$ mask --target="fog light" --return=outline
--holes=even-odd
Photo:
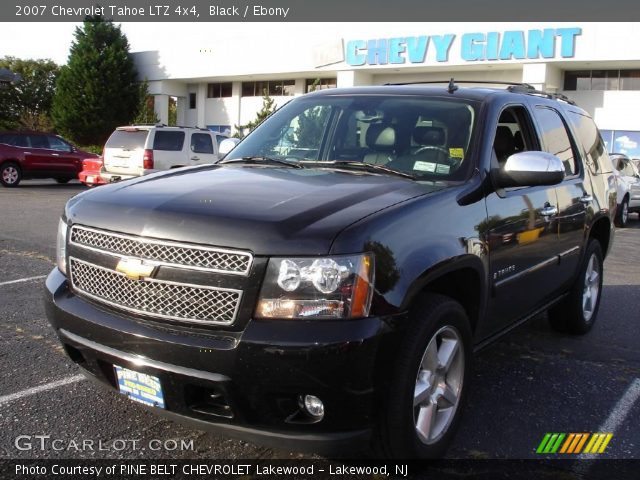
[[[324,415],[324,406],[322,401],[318,397],[311,395],[304,395],[301,402],[304,409],[308,414],[316,419],[321,419]]]

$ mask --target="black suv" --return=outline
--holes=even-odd
[[[379,453],[394,457],[433,457],[442,455],[457,426],[467,392],[473,352],[519,324],[547,309],[552,326],[571,333],[586,333],[596,320],[602,287],[603,259],[611,247],[616,200],[612,164],[590,115],[563,98],[519,84],[504,88],[460,88],[451,82],[447,87],[404,85],[325,90],[294,99],[270,117],[217,164],[172,170],[82,193],[68,202],[58,231],[58,264],[46,281],[47,314],[71,359],[96,379],[165,415],[235,436],[294,449],[373,445]]]

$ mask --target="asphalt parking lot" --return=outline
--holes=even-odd
[[[2,224],[0,231],[0,362],[3,368],[0,378],[0,458],[218,458],[222,459],[269,458],[306,458],[310,456],[274,450],[187,428],[160,418],[115,393],[102,390],[79,376],[79,368],[66,358],[46,320],[41,300],[44,277],[53,268],[55,256],[55,234],[59,216],[67,199],[85,189],[78,183],[59,185],[52,181],[25,181],[16,189],[0,189]],[[590,334],[578,338],[552,332],[543,316],[516,330],[476,356],[469,403],[460,430],[447,456],[454,458],[537,458],[535,450],[546,432],[613,432],[613,437],[601,458],[640,458],[640,220],[633,214],[627,229],[618,230],[613,250],[605,265],[604,290],[598,322]],[[101,443],[103,449],[53,448],[50,442],[15,445],[17,436],[49,435],[61,447],[88,439]]]

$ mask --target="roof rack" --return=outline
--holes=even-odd
[[[447,89],[449,93],[454,93],[458,88],[456,84],[472,84],[495,85],[507,85],[507,91],[515,93],[520,93],[543,96],[550,99],[560,100],[572,105],[576,103],[564,95],[559,93],[555,93],[538,90],[531,84],[522,82],[497,81],[479,80],[455,80],[452,78],[449,80],[437,80],[394,83],[385,83],[384,86],[399,86],[408,85],[431,84],[447,84]]]
[[[535,89],[533,86],[529,85],[525,88],[519,87],[515,84],[514,86],[508,87],[507,90],[516,93],[522,93],[542,96],[551,99],[559,100],[575,106],[575,102],[563,94],[553,92],[549,92]]]
[[[450,88],[456,84],[486,84],[503,85],[520,86],[529,88],[533,89],[534,87],[527,83],[518,82],[498,81],[476,80],[456,80],[452,78],[448,80],[439,80],[419,81],[411,82],[389,83],[383,84],[386,86],[399,86],[408,85],[431,84],[448,84]]]
[[[201,127],[194,126],[174,125],[169,125],[162,123],[136,123],[130,126],[137,127],[161,127],[182,128],[186,128],[197,129],[203,131],[210,131],[209,129]]]

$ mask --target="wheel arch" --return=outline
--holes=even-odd
[[[611,222],[609,218],[602,216],[594,221],[591,227],[589,234],[588,241],[595,239],[600,242],[601,248],[603,253],[603,257],[606,258],[610,248],[611,240]]]
[[[484,315],[487,298],[487,281],[484,264],[479,257],[472,255],[465,255],[430,268],[417,278],[410,287],[403,303],[403,308],[407,310],[423,295],[427,293],[434,293],[444,295],[457,301],[462,305],[469,319],[472,333],[475,333],[477,327]]]
[[[1,168],[6,164],[8,163],[15,164],[22,173],[22,167],[20,164],[20,163],[19,159],[15,158],[8,158],[0,161],[0,168]]]

